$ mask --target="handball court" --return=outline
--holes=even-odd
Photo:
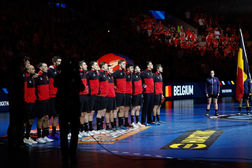
[[[152,125],[148,127],[129,131],[124,134],[110,138],[101,136],[85,137],[79,140],[77,159],[77,163],[72,167],[155,167],[236,167],[243,168],[248,167],[252,167],[252,115],[246,115],[246,109],[242,109],[243,115],[237,117],[238,103],[234,101],[232,97],[226,97],[219,100],[219,114],[222,116],[206,118],[205,116],[206,100],[202,99],[192,99],[168,101],[164,102],[161,112],[160,118],[163,122],[159,125]],[[9,122],[9,112],[4,112],[0,114],[0,137],[2,137],[0,143],[0,167],[10,167],[15,164],[27,167],[65,167],[61,160],[60,147],[60,141],[44,144],[39,144],[12,151],[7,148],[7,144],[5,137]],[[210,111],[210,116],[214,115],[213,104]],[[36,125],[32,124],[35,130]]]

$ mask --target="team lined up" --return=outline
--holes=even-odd
[[[102,62],[98,65],[95,61],[89,63],[90,69],[88,72],[88,67],[85,61],[79,61],[79,73],[84,89],[79,92],[80,102],[80,130],[79,137],[91,135],[104,131],[103,124],[105,120],[106,124],[106,130],[127,129],[127,127],[143,127],[146,125],[155,123],[158,124],[160,123],[159,119],[161,103],[163,98],[163,82],[162,75],[163,69],[160,64],[156,64],[156,73],[152,73],[153,65],[149,60],[146,65],[146,70],[142,71],[139,66],[134,66],[131,64],[126,64],[125,60],[118,60],[119,69],[114,72],[112,67],[104,62]],[[56,129],[58,120],[58,116],[55,104],[56,104],[57,89],[54,84],[55,77],[60,73],[59,67],[62,61],[60,57],[56,56],[52,58],[53,65],[48,68],[46,63],[40,63],[38,67],[39,71],[36,75],[34,66],[30,65],[29,59],[25,61],[26,72],[24,74],[24,88],[25,116],[26,120],[25,124],[26,128],[24,143],[30,144],[51,142],[55,139],[59,139]],[[30,136],[31,128],[35,117],[38,117],[37,128],[37,138],[35,142]],[[97,110],[96,121],[96,131],[93,127],[93,116]],[[49,122],[52,117],[52,135],[49,134]],[[141,105],[142,107],[141,123],[139,120]],[[131,122],[129,125],[129,112],[131,116]]]

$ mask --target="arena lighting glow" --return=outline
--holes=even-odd
[[[49,7],[50,6],[54,6],[54,5],[58,8],[66,8],[66,4],[57,2],[57,3],[52,2],[48,2]]]
[[[58,8],[62,7],[60,8],[66,8],[66,4],[62,3],[56,3],[56,7],[60,7]]]
[[[2,91],[6,94],[8,94],[8,92],[7,88],[2,88]]]
[[[66,8],[66,4],[61,4],[61,8]]]
[[[159,11],[149,10],[150,14],[151,12],[152,14],[153,15],[155,19],[164,20],[165,18],[165,11]]]

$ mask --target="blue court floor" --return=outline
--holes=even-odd
[[[165,106],[161,112],[161,120],[166,122],[158,126],[152,126],[145,130],[113,144],[103,145],[107,149],[117,154],[126,155],[133,155],[148,156],[164,158],[175,158],[195,160],[203,160],[234,161],[245,161],[252,162],[252,120],[240,121],[216,119],[210,119],[205,117],[205,111],[206,105],[201,102],[203,101],[191,100],[177,100],[169,102],[170,101],[165,102]],[[162,150],[160,149],[184,133],[189,130],[222,130],[224,131],[216,141],[212,144],[208,150],[176,150],[172,149]],[[232,98],[223,98],[219,102],[219,114],[236,114],[238,104],[233,102]],[[108,152],[98,145],[82,144],[79,147],[83,150],[95,150],[99,152]],[[214,110],[210,110],[210,114],[214,115]],[[243,110],[245,114],[245,109],[243,109]]]
[[[78,149],[82,151],[94,152],[106,154],[111,154],[110,152],[116,155],[129,156],[139,156],[159,158],[173,158],[187,160],[221,161],[228,162],[237,162],[252,163],[252,120],[250,120],[250,116],[246,116],[247,120],[229,120],[220,118],[216,119],[205,118],[205,109],[206,107],[205,100],[195,100],[191,99],[189,100],[182,100],[166,101],[161,111],[160,119],[164,122],[160,125],[153,125],[149,128],[118,141],[112,144],[79,144]],[[221,135],[213,140],[211,145],[207,150],[177,149],[160,149],[162,148],[190,130],[196,130],[207,131],[211,130],[216,131],[222,131]],[[238,103],[234,101],[230,96],[219,100],[219,114],[223,115],[236,114],[238,109]],[[6,135],[8,124],[8,113],[0,113],[0,136]],[[59,148],[59,142],[54,142],[50,144],[38,145],[41,148],[47,148],[54,147]],[[214,115],[213,104],[210,111],[210,115]],[[245,108],[241,110],[245,115]]]

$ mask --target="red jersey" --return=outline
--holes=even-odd
[[[108,92],[108,79],[107,75],[104,70],[101,69],[99,72],[99,92],[98,96],[102,96],[103,97],[107,96]]]
[[[132,82],[133,88],[132,86],[133,90],[133,95],[135,95],[142,94],[143,90],[142,84],[142,80],[140,76],[140,74],[136,73],[132,75]]]
[[[48,71],[49,85],[49,91],[50,97],[56,97],[57,92],[57,88],[55,86],[54,88],[53,82],[54,84],[54,80],[57,74],[59,73],[56,66],[55,65],[51,65],[53,66],[53,68],[49,68]]]
[[[132,74],[128,72],[126,72],[126,94],[132,94]]]
[[[97,71],[91,70],[92,71],[88,71],[87,75],[86,75],[88,82],[90,92],[89,93],[90,95],[97,96],[99,91],[99,73],[98,75]]]
[[[89,92],[88,88],[87,85],[88,87],[87,82],[87,76],[86,78],[87,72],[85,71],[80,69],[79,71],[80,73],[80,77],[82,82],[84,86],[84,90],[79,92],[80,95],[87,95]]]
[[[144,91],[142,92],[147,93],[154,93],[154,86],[153,73],[149,70],[148,69],[144,71],[141,73],[142,82],[148,87],[144,88]]]
[[[161,74],[157,72],[153,75],[153,76],[155,88],[155,95],[162,94],[163,94],[163,79]]]
[[[115,97],[116,96],[115,94],[115,90],[114,86],[115,88],[114,81],[114,77],[110,74],[106,75],[108,76],[108,92],[107,97]]]
[[[113,75],[115,82],[116,89],[116,93],[126,93],[126,74],[124,70],[121,70],[120,69],[116,70],[113,74]]]
[[[36,85],[38,100],[40,101],[49,100],[50,96],[49,95],[49,79],[47,75],[47,74],[44,73],[40,71],[38,72],[38,76],[35,81]]]
[[[24,83],[24,102],[27,103],[35,103],[36,99],[35,86],[35,82],[34,78],[29,74],[27,73],[25,74]]]

